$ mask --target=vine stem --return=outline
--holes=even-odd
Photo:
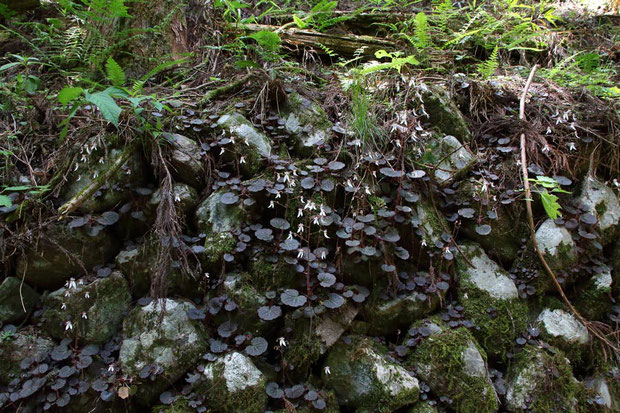
[[[617,353],[620,349],[610,341],[597,329],[592,327],[591,323],[584,318],[572,304],[566,295],[554,272],[549,265],[540,249],[536,239],[536,234],[533,216],[531,192],[527,167],[526,142],[526,136],[524,131],[520,136],[520,158],[526,205],[526,209],[529,229],[533,246],[540,261],[545,270],[552,280],[557,290],[569,309],[574,315],[586,328],[591,334],[599,339]],[[522,93],[520,104],[519,119],[525,122],[525,102],[527,94],[538,66],[536,63],[532,68]]]

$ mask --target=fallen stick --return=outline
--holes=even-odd
[[[618,353],[620,349],[612,343],[600,332],[591,325],[578,311],[572,304],[566,295],[554,272],[549,265],[540,249],[536,239],[536,232],[533,217],[531,192],[527,167],[526,144],[526,137],[523,131],[520,136],[520,156],[522,176],[524,187],[528,225],[533,245],[539,260],[547,273],[551,278],[557,290],[569,309],[575,316],[586,328],[590,333],[602,341],[613,350]],[[520,106],[519,119],[525,122],[525,102],[526,96],[538,67],[537,63],[532,69],[525,85],[520,101]]]

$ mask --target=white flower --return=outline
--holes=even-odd
[[[568,145],[569,150],[572,151],[576,150],[577,148],[576,149],[576,144],[573,142],[569,142]]]
[[[105,158],[101,157],[98,162],[101,164],[105,163],[104,162],[104,159]]]
[[[326,239],[330,239],[329,235],[328,237],[327,229],[325,229],[324,232],[324,236]],[[326,253],[321,254],[323,255]],[[324,259],[324,258],[325,257],[321,258]]]
[[[86,312],[82,312],[81,315],[82,319],[88,319],[87,313]]]
[[[314,216],[313,220],[313,224],[315,225],[319,225],[319,218],[318,216]]]
[[[209,279],[210,275],[210,273],[206,272],[205,271],[204,276],[206,279]]]
[[[297,233],[302,233],[304,231],[304,227],[302,223],[300,223],[299,225],[298,223]]]
[[[74,288],[74,289],[77,288],[76,282],[74,278],[70,278],[68,286],[69,289]]]
[[[98,177],[98,173],[96,170],[93,174],[93,179],[96,179]]]
[[[66,321],[65,324],[65,331],[73,330],[72,329],[73,327],[71,321]]]
[[[66,303],[62,303],[61,306],[61,310],[66,310]]]
[[[289,240],[293,238],[293,236],[292,232],[289,231],[289,233],[287,237],[287,240]]]
[[[368,185],[365,185],[365,192],[367,195],[371,195],[371,192]]]
[[[329,366],[325,366],[324,369],[324,371],[326,375],[330,375],[331,373],[330,368]]]
[[[90,298],[90,295],[88,291],[85,293],[85,297],[86,299]]]
[[[425,247],[427,246],[426,240],[424,239],[422,239],[421,245]]]
[[[297,259],[302,259],[304,255],[303,252],[304,251],[300,249],[298,252],[297,257]]]
[[[76,181],[78,181],[78,183],[81,179],[81,175],[79,175]]]
[[[241,156],[240,160],[240,164],[244,164],[246,163],[245,156]]]
[[[181,198],[179,194],[177,193],[175,193],[174,196],[174,201],[176,202],[180,202],[181,200]]]
[[[297,216],[298,218],[303,216],[303,211],[300,207],[298,210]]]
[[[284,337],[279,337],[278,340],[278,345],[282,347],[286,347],[287,345],[287,343]]]
[[[320,259],[323,260],[327,257],[327,253],[326,251],[322,251],[320,255]],[[324,235],[328,238],[330,237],[327,237],[327,231],[326,229]]]
[[[270,201],[270,203],[268,207],[268,208],[272,209],[276,207],[275,206],[274,201]]]
[[[220,152],[219,155],[222,155],[224,152],[225,151],[223,147],[222,147]]]
[[[108,368],[108,372],[113,373],[115,370],[114,366],[112,363]]]

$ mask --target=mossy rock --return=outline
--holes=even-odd
[[[414,406],[407,410],[407,413],[437,413],[439,412],[435,406],[428,401],[422,401],[424,402],[419,402],[414,405]]]
[[[125,374],[137,378],[144,367],[152,365],[157,365],[163,368],[163,373],[153,381],[138,384],[138,389],[136,397],[139,402],[148,405],[164,390],[177,380],[200,359],[207,347],[207,334],[202,324],[189,318],[187,312],[196,307],[192,303],[168,299],[155,300],[143,307],[134,308],[125,319],[123,326],[123,339],[120,350],[119,359],[119,364]]]
[[[280,112],[280,116],[284,122],[284,126],[287,132],[294,136],[295,140],[295,148],[297,152],[303,155],[309,155],[315,150],[318,145],[324,144],[329,142],[332,134],[332,125],[322,107],[318,104],[297,93],[290,93],[287,98],[286,103]]]
[[[119,243],[114,239],[110,226],[93,234],[91,227],[70,228],[64,224],[55,223],[47,226],[43,231],[38,243],[27,248],[26,253],[18,259],[16,274],[25,274],[25,281],[33,286],[50,290],[59,288],[70,278],[83,273],[83,268],[90,269],[96,265],[109,262],[113,259],[120,247]]]
[[[391,412],[408,405],[415,403],[419,398],[419,382],[406,369],[388,356],[387,348],[370,338],[362,336],[349,336],[340,340],[330,351],[324,363],[323,379],[328,387],[334,391],[338,399],[340,405],[355,409],[359,412]],[[329,375],[324,371],[329,368]]]
[[[425,198],[418,201],[413,208],[411,216],[411,222],[414,228],[416,228],[416,233],[422,240],[422,244],[428,246],[434,246],[436,241],[441,241],[441,237],[444,232],[450,228],[445,218],[439,211],[435,209],[431,200]]]
[[[562,308],[547,307],[543,309],[536,319],[536,324],[540,331],[541,338],[550,344],[565,352],[573,362],[581,362],[590,347],[591,338],[585,326],[575,318],[573,314]]]
[[[27,328],[12,334],[2,334],[0,341],[0,384],[7,385],[21,374],[20,362],[28,357],[33,359],[34,361],[42,363],[48,358],[50,351],[54,348],[55,344],[51,339],[41,336],[39,332],[31,327]]]
[[[248,412],[263,412],[267,404],[266,381],[264,375],[253,363],[250,358],[239,352],[234,352],[225,355],[205,366],[203,380],[195,384],[195,388],[200,392],[206,395],[206,403],[217,412],[227,413]]]
[[[583,285],[577,288],[578,294],[574,304],[582,316],[588,320],[599,320],[610,311],[613,303],[611,299],[612,295],[612,284],[613,280],[610,267],[605,266],[601,266],[601,272],[593,274],[589,280]]]
[[[19,323],[25,319],[29,312],[31,312],[39,302],[39,294],[27,284],[23,283],[19,278],[13,277],[7,277],[0,284],[0,325],[12,323]]]
[[[252,283],[255,287],[261,290],[265,290],[283,288],[296,288],[300,285],[301,275],[297,273],[294,266],[281,260],[272,263],[263,257],[251,262],[249,272],[245,274],[248,281]]]
[[[428,168],[428,172],[433,175],[438,184],[444,186],[453,182],[458,178],[463,175],[472,167],[476,160],[473,154],[467,146],[463,144],[455,137],[451,135],[446,136],[432,140],[427,147],[424,157],[433,166]]]
[[[115,335],[130,304],[131,298],[128,283],[120,272],[116,271],[106,278],[96,280],[89,284],[85,284],[82,279],[75,281],[71,281],[69,287],[64,287],[49,294],[44,300],[45,310],[42,316],[42,329],[51,336],[59,340],[65,337],[71,337],[83,344],[88,343],[103,344]],[[68,330],[67,323],[73,326]]]
[[[506,272],[487,256],[485,252],[478,244],[472,243],[461,244],[460,249],[465,256],[458,255],[457,260],[458,292],[459,302],[464,306],[464,315],[475,323],[476,327],[473,334],[489,356],[506,361],[506,354],[512,350],[516,339],[527,327],[529,312],[526,303],[519,298],[517,287]]]
[[[556,224],[550,219],[546,219],[539,227],[536,232],[536,240],[541,251],[550,267],[556,272],[567,269],[576,263],[578,258],[575,244],[570,233],[563,227]]]
[[[350,303],[347,303],[341,307],[333,310],[322,309],[315,313],[310,314],[299,308],[285,317],[285,331],[292,331],[293,334],[283,352],[284,359],[290,371],[289,374],[303,380],[307,379],[315,362],[319,360],[340,338],[349,328],[359,311],[358,307]]]
[[[288,400],[293,403],[296,413],[340,413],[341,411],[335,393],[329,389],[315,390],[318,394],[318,398],[315,400],[309,401],[304,398],[306,397],[294,400]],[[289,413],[291,410],[281,409],[274,412],[275,413]],[[322,403],[316,403],[320,401],[324,402],[324,407]]]
[[[529,345],[528,344],[517,356],[509,367],[506,378],[506,398],[505,405],[509,412],[590,412],[601,411],[595,405],[587,403],[587,398],[593,394],[581,383],[574,378],[570,362],[561,351],[552,348],[547,350]]]
[[[171,145],[170,158],[171,172],[174,178],[179,181],[187,184],[195,188],[200,190],[205,179],[205,165],[202,158],[200,146],[193,140],[182,135],[174,133],[165,133],[162,135]]]
[[[605,413],[616,412],[620,411],[620,368],[611,364],[605,364],[602,369],[600,367],[594,375],[585,379],[584,384],[594,395],[594,403],[602,408]]]
[[[605,245],[610,242],[616,239],[616,235],[618,234],[620,225],[620,203],[616,192],[592,176],[587,175],[582,184],[580,194],[576,201],[579,206],[584,210],[594,215],[598,218],[598,223],[597,228],[601,235],[601,244]]]
[[[413,327],[420,328],[425,327],[429,329],[430,335],[421,341],[407,359],[407,366],[415,371],[420,379],[427,383],[434,394],[447,397],[453,400],[452,408],[459,413],[482,412],[497,412],[499,402],[488,373],[486,354],[468,330],[462,327],[452,330],[435,316],[430,319],[414,323]]]
[[[426,299],[420,300],[417,293],[408,291],[399,293],[395,296],[387,295],[381,285],[376,285],[371,294],[367,303],[362,306],[362,310],[364,317],[368,324],[367,332],[369,335],[382,336],[396,333],[397,330],[404,330],[415,321],[423,318],[429,315],[435,311],[445,296],[446,292],[438,290],[436,293],[427,295]],[[419,272],[417,276],[430,277],[429,273],[423,272]]]
[[[172,187],[172,193],[171,195],[175,204],[176,209],[184,216],[194,209],[198,203],[198,194],[194,188],[184,183],[174,183]],[[149,208],[154,214],[161,201],[161,189],[159,189],[153,193],[149,202]]]
[[[77,169],[71,171],[67,177],[68,184],[63,188],[60,199],[66,202],[72,199],[93,183],[100,182],[101,186],[93,195],[87,199],[78,207],[77,211],[83,213],[97,213],[112,210],[118,205],[128,201],[131,196],[131,189],[143,185],[146,177],[144,163],[140,153],[129,147],[124,149],[108,148],[93,149],[93,152],[86,153],[92,149],[82,148],[85,161],[76,163]],[[122,156],[126,156],[125,151],[134,151],[120,168],[106,181],[102,181],[107,170],[111,168],[117,159]],[[90,148],[94,147],[94,141],[86,144]]]
[[[419,106],[423,106],[425,111],[428,116],[428,120],[432,126],[445,134],[453,135],[463,142],[468,143],[472,141],[472,136],[470,132],[465,118],[450,96],[449,92],[444,86],[437,84],[432,85],[420,84],[416,90],[421,99],[420,101],[412,100],[415,103],[419,102]]]
[[[233,146],[235,155],[239,156],[239,165],[244,175],[249,178],[256,176],[260,171],[265,160],[271,157],[272,151],[271,140],[263,133],[257,130],[254,126],[245,116],[238,112],[231,112],[220,117],[217,122],[218,126],[234,138]],[[240,157],[244,158],[243,163]]]

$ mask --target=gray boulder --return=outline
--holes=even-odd
[[[507,272],[488,257],[485,252],[478,244],[468,243],[459,246],[464,256],[459,254],[457,258],[458,291],[459,301],[464,307],[465,316],[473,321],[477,327],[473,333],[489,356],[505,359],[506,353],[512,350],[515,338],[526,329],[528,320],[528,309],[524,301],[519,298],[517,287],[509,276]]]
[[[78,276],[84,269],[89,270],[96,265],[111,261],[120,247],[119,243],[113,238],[110,227],[99,230],[91,227],[70,228],[66,225],[54,223],[47,226],[43,231],[37,243],[29,247],[24,255],[19,258],[17,264],[17,274],[25,274],[25,280],[33,286],[45,289],[56,289],[62,286],[69,278]]]
[[[133,309],[126,318],[123,325],[123,339],[120,350],[119,359],[120,366],[126,374],[137,378],[140,372],[145,366],[156,365],[163,368],[163,373],[157,376],[156,380],[140,384],[136,395],[140,401],[147,403],[177,380],[182,377],[185,372],[198,361],[207,348],[206,339],[206,333],[202,324],[191,320],[186,312],[196,307],[188,302],[181,302],[170,299],[155,300],[146,306]]]
[[[505,407],[510,412],[547,412],[558,411],[569,412],[592,411],[593,406],[587,406],[584,399],[585,387],[574,378],[569,360],[565,357],[561,351],[550,351],[528,345],[515,359],[509,367],[506,378],[506,386]]]
[[[198,203],[198,194],[194,188],[184,183],[174,183],[172,187],[172,197],[178,212],[184,215],[188,213],[196,207]],[[149,202],[149,206],[151,207],[153,215],[156,216],[156,209],[161,201],[161,190],[159,189],[153,193]]]
[[[425,382],[435,394],[445,396],[453,400],[452,408],[458,413],[481,412],[496,412],[498,408],[498,399],[489,376],[486,361],[486,354],[468,330],[464,328],[451,329],[436,317],[416,323],[411,327],[419,330],[424,328],[426,337],[416,346],[414,351],[408,357],[407,366],[414,370],[419,378]]]
[[[421,198],[415,205],[411,214],[411,222],[416,231],[416,233],[422,240],[423,245],[433,246],[436,241],[441,241],[441,236],[449,227],[445,217],[437,212],[430,201]]]
[[[207,404],[216,411],[226,413],[234,413],[243,411],[252,412],[264,412],[267,402],[266,383],[265,376],[254,364],[250,358],[240,352],[233,352],[221,357],[204,367],[204,382],[197,386],[207,397]]]
[[[587,176],[582,183],[580,196],[577,199],[577,203],[582,210],[590,212],[598,218],[598,230],[600,231],[602,243],[604,245],[614,240],[617,233],[620,221],[620,204],[617,193],[613,190],[605,185],[594,177]]]
[[[433,159],[433,167],[429,169],[429,174],[431,172],[439,185],[447,185],[453,182],[457,178],[465,173],[475,162],[475,158],[471,151],[455,137],[451,135],[447,135],[442,138],[438,138],[432,142],[428,148],[430,155]]]
[[[92,343],[97,344],[103,344],[112,338],[117,332],[124,316],[129,307],[131,299],[128,283],[120,272],[116,271],[106,278],[98,279],[88,284],[82,279],[68,281],[68,285],[51,293],[45,297],[44,302],[45,310],[42,316],[42,329],[52,337],[60,340],[65,337],[70,337],[77,340],[82,344]]]
[[[334,389],[340,405],[355,409],[359,412],[391,412],[405,406],[415,403],[419,398],[419,382],[404,367],[388,357],[387,349],[370,338],[359,336],[350,336],[345,340],[341,339],[330,351],[324,365],[323,378],[329,388]]]
[[[263,133],[258,131],[251,122],[238,112],[231,112],[233,113],[223,115],[218,120],[216,124],[234,138],[234,150],[242,157],[244,157],[244,162],[240,163],[240,167],[248,177],[252,177],[259,172],[264,160],[270,157],[272,153],[271,140]]]
[[[27,315],[37,304],[39,300],[39,294],[26,284],[22,282],[19,278],[13,277],[7,277],[0,285],[0,325],[12,323],[18,323],[25,319]]]
[[[20,362],[27,358],[31,358],[36,362],[42,363],[46,360],[55,343],[50,339],[40,336],[38,332],[31,328],[27,328],[18,332],[5,336],[0,341],[0,384],[6,385],[14,379],[18,377],[21,372]]]
[[[283,120],[286,131],[295,137],[296,141],[296,150],[300,153],[308,153],[314,150],[317,145],[328,143],[332,134],[332,125],[322,107],[318,104],[304,97],[297,93],[293,93],[288,96],[287,102],[280,112],[280,116]]]
[[[577,260],[577,252],[575,243],[572,238],[570,233],[563,226],[559,226],[550,219],[546,219],[539,227],[536,232],[536,240],[541,251],[550,267],[555,271],[563,270],[571,267]]]
[[[544,308],[537,318],[536,323],[544,340],[564,351],[572,359],[578,359],[581,354],[589,348],[590,338],[588,331],[584,325],[580,322],[570,313],[561,309]]]
[[[201,155],[201,148],[195,141],[182,135],[174,133],[167,133],[163,136],[172,144],[171,159],[171,171],[175,179],[187,184],[196,188],[201,188],[205,178],[205,169],[204,162]]]

